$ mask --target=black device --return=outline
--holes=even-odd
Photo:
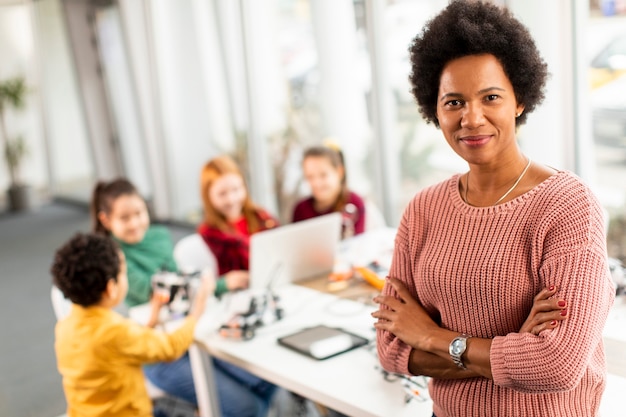
[[[235,310],[233,315],[220,327],[219,332],[222,336],[236,339],[249,340],[255,336],[256,329],[262,326],[281,320],[284,314],[282,307],[280,307],[280,298],[274,292],[272,288],[274,281],[279,274],[283,264],[276,264],[272,268],[266,289],[261,293],[256,292],[249,290],[244,290],[240,291],[239,296],[246,300],[244,310]]]
[[[318,360],[323,360],[368,344],[368,339],[354,334],[340,328],[331,327],[324,325],[317,325],[317,326],[306,328],[278,339],[279,344],[312,358]]]
[[[167,300],[166,305],[171,315],[176,316],[187,315],[191,307],[192,295],[191,280],[199,277],[200,272],[185,273],[179,272],[171,272],[164,269],[152,275],[151,280],[152,292],[159,294],[167,294]]]

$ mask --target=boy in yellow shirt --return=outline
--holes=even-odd
[[[146,363],[173,360],[183,355],[193,341],[193,334],[196,322],[203,312],[208,295],[213,292],[214,282],[210,277],[204,277],[193,306],[183,325],[171,334],[140,325],[120,315],[112,309],[125,299],[128,287],[124,255],[110,238],[95,235],[78,233],[56,252],[51,270],[54,283],[73,304],[69,316],[57,322],[55,333],[55,347],[58,368],[63,378],[63,385],[68,407],[67,413],[69,417],[96,416],[118,417],[131,416],[153,416],[152,403],[147,393],[141,366]],[[152,322],[160,306],[154,305]]]

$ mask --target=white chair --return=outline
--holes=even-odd
[[[366,199],[365,202],[365,232],[370,231],[376,229],[383,228],[387,227],[386,222],[383,215],[381,211],[378,207],[372,200]]]
[[[51,298],[52,304],[57,321],[66,317],[70,312],[72,304],[70,300],[67,299],[59,288],[52,284],[51,293]],[[150,398],[153,400],[164,397],[167,395],[164,391],[154,385],[146,378],[144,378],[147,392]]]
[[[217,277],[218,270],[216,258],[207,245],[202,237],[197,232],[180,239],[175,245],[173,255],[178,267],[182,271],[198,271],[207,268],[212,268]]]
[[[71,309],[72,304],[70,300],[66,299],[64,295],[59,288],[52,284],[51,291],[51,299],[53,308],[57,321],[67,316]]]

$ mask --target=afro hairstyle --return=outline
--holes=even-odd
[[[548,75],[547,65],[542,58],[527,28],[505,8],[479,1],[453,0],[449,5],[427,23],[420,34],[415,37],[409,47],[411,66],[411,73],[409,79],[420,112],[427,122],[439,125],[436,114],[438,92],[442,70],[446,64],[452,60],[470,55],[491,54],[499,60],[514,89],[517,102],[524,105],[525,111],[515,120],[518,126],[525,123],[528,114],[534,110],[543,100],[545,95],[544,90]]]
[[[100,301],[110,279],[116,280],[120,270],[120,254],[117,244],[109,237],[93,234],[86,234],[78,233],[56,251],[51,269],[54,283],[66,297],[76,304],[86,307],[96,304]]]

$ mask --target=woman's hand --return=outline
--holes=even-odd
[[[374,298],[373,301],[387,308],[381,308],[370,315],[378,319],[374,324],[374,328],[388,331],[393,334],[405,343],[416,349],[427,350],[427,346],[428,340],[433,331],[440,328],[430,317],[419,303],[411,295],[402,282],[395,278],[388,277],[388,282],[397,293],[399,298],[388,295],[380,295]]]
[[[249,282],[249,272],[242,270],[234,270],[225,274],[224,277],[226,281],[226,285],[229,291],[248,288]]]
[[[552,298],[557,292],[556,286],[551,286],[538,293],[534,298],[534,302],[528,317],[520,329],[518,333],[529,333],[537,335],[544,330],[552,329],[558,326],[559,322],[565,320],[568,316],[567,304],[564,299]]]

